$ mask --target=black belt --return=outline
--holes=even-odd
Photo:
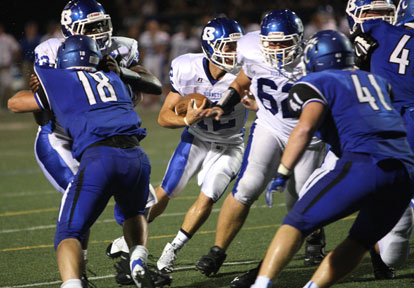
[[[136,136],[128,135],[115,135],[100,141],[94,143],[87,147],[87,149],[92,147],[101,146],[107,146],[117,148],[126,149],[135,147],[139,146],[139,142]]]
[[[139,146],[139,141],[136,136],[128,135],[115,135],[94,143],[88,146],[82,153],[78,158],[79,162],[81,158],[85,151],[90,148],[100,146],[105,146],[123,149],[133,148]]]

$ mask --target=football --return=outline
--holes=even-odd
[[[195,109],[199,108],[202,104],[205,98],[207,101],[205,108],[210,108],[211,106],[211,102],[208,98],[201,94],[197,93],[191,93],[184,97],[175,105],[174,110],[176,114],[177,115],[181,116],[185,116],[187,112],[188,104],[189,103],[191,99],[195,99],[195,101],[193,107]]]

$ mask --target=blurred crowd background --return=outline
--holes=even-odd
[[[135,39],[139,42],[140,63],[161,80],[164,86],[164,92],[162,96],[147,95],[141,105],[154,109],[158,109],[169,89],[169,71],[171,60],[178,56],[186,53],[201,52],[200,39],[201,29],[211,18],[224,15],[238,21],[244,29],[245,33],[260,29],[260,21],[266,13],[278,9],[289,9],[297,13],[305,25],[305,38],[322,29],[336,29],[348,34],[348,26],[345,15],[346,0],[335,0],[331,1],[317,0],[275,0],[271,1],[259,0],[104,0],[99,1],[111,17],[114,30],[113,35],[130,37]],[[67,1],[51,1],[40,0],[36,1],[1,1],[0,12],[0,109],[7,109],[7,99],[16,91],[29,88],[28,79],[33,70],[34,54],[34,48],[41,42],[53,37],[62,37],[60,23],[60,14]]]

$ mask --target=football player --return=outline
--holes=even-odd
[[[121,79],[134,91],[132,95],[134,103],[139,101],[141,91],[145,93],[160,94],[162,90],[160,81],[138,64],[138,45],[136,40],[129,38],[112,36],[112,27],[110,15],[106,13],[102,5],[94,0],[74,0],[68,2],[63,9],[61,16],[61,25],[63,34],[67,37],[79,34],[84,34],[94,39],[98,44],[104,57],[104,65],[100,68],[107,70],[109,66],[119,63],[121,67]],[[50,111],[42,111],[35,114],[36,122],[40,124],[35,143],[35,152],[36,158],[45,176],[54,187],[63,194],[79,168],[79,162],[73,158],[71,151],[72,141]],[[35,65],[54,67],[58,48],[66,38],[52,38],[36,46],[35,52]],[[129,274],[117,274],[116,281],[122,284],[131,284],[132,280]],[[117,205],[114,211],[117,222],[122,225],[124,218]],[[36,77],[32,77],[31,82],[32,91],[36,92],[40,84]],[[87,256],[87,236],[82,244],[85,260]],[[150,192],[148,207],[155,203],[155,196]],[[127,245],[122,237],[118,242],[123,247]],[[119,256],[123,252],[117,251],[109,256]],[[122,258],[124,262],[128,264],[128,259]],[[118,267],[124,263],[117,263]]]
[[[41,110],[53,111],[54,116],[66,132],[72,136],[72,148],[73,158],[80,162],[78,170],[64,195],[60,208],[55,239],[55,248],[57,252],[57,261],[62,281],[61,288],[85,288],[81,280],[84,261],[82,256],[81,243],[89,229],[103,211],[112,195],[124,217],[123,229],[130,251],[130,266],[136,287],[154,287],[146,265],[148,255],[147,244],[148,230],[144,210],[149,192],[150,161],[138,143],[146,136],[146,129],[139,128],[142,121],[134,110],[129,91],[119,77],[122,73],[119,66],[115,66],[107,73],[96,70],[102,57],[98,43],[85,35],[74,35],[68,37],[61,45],[57,53],[57,69],[35,65],[35,72],[42,85],[34,95],[31,91],[21,91],[9,100],[9,108],[14,112],[27,112]]]
[[[408,132],[407,137],[412,149],[414,146],[414,124],[411,112],[414,108],[414,86],[410,83],[414,80],[412,73],[406,73],[413,69],[414,54],[409,52],[414,49],[414,43],[413,39],[414,33],[414,1],[401,1],[397,13],[394,5],[391,0],[383,1],[374,1],[370,0],[358,1],[348,1],[346,12],[357,58],[357,64],[360,68],[381,76],[389,80],[394,92],[393,105],[402,115]],[[401,219],[393,229],[371,249],[370,253],[376,279],[391,279],[396,277],[395,268],[402,264],[407,260],[409,253],[409,240],[413,225],[413,211],[409,206]]]
[[[172,61],[170,76],[172,88],[165,101],[160,111],[158,121],[161,126],[169,128],[184,128],[181,136],[181,140],[170,160],[161,185],[156,188],[157,204],[151,208],[149,218],[150,222],[165,210],[170,200],[181,194],[190,179],[197,173],[198,185],[202,187],[198,198],[188,210],[185,216],[183,223],[176,236],[171,242],[167,243],[157,263],[158,268],[163,271],[171,272],[178,253],[207,219],[211,212],[213,206],[221,197],[229,184],[239,172],[244,150],[244,126],[248,111],[240,104],[230,110],[219,120],[201,117],[196,115],[203,110],[205,103],[195,110],[190,103],[185,117],[174,114],[174,107],[182,98],[191,93],[200,93],[207,97],[213,104],[218,102],[224,95],[229,85],[235,79],[235,75],[240,69],[237,63],[236,54],[237,42],[243,34],[242,28],[236,21],[223,17],[212,19],[202,30],[201,39],[201,45],[204,53],[182,55]]]
[[[265,194],[267,202],[271,204],[272,194],[286,184],[316,130],[324,141],[331,145],[331,149],[339,158],[334,168],[312,185],[287,215],[269,247],[253,288],[271,287],[272,281],[290,261],[300,248],[307,234],[316,229],[359,211],[347,238],[326,256],[311,279],[304,287],[315,288],[331,286],[357,266],[369,249],[388,232],[392,229],[406,209],[413,195],[414,173],[414,155],[407,142],[405,127],[399,113],[392,107],[390,85],[384,78],[361,70],[354,69],[354,54],[351,42],[341,33],[329,29],[317,33],[309,40],[305,48],[303,60],[307,75],[295,84],[289,92],[288,105],[293,114],[300,115],[299,122],[292,132],[280,162],[277,178],[272,183],[273,189]]]
[[[247,218],[251,206],[263,191],[269,182],[276,173],[276,169],[290,133],[297,121],[287,109],[287,98],[289,90],[297,79],[301,77],[302,70],[297,67],[302,50],[303,28],[302,21],[294,12],[287,10],[276,10],[266,15],[261,24],[261,30],[246,34],[239,42],[238,48],[239,60],[243,63],[243,68],[231,85],[226,94],[215,107],[208,109],[204,112],[206,116],[214,115],[215,119],[221,119],[235,104],[240,102],[242,91],[250,89],[255,98],[258,109],[256,113],[257,117],[251,128],[250,136],[244,156],[241,170],[235,183],[232,193],[228,195],[221,209],[217,226],[215,243],[207,255],[202,256],[200,260],[196,262],[196,268],[207,276],[217,273],[226,257],[225,252]],[[298,193],[306,180],[313,170],[318,167],[325,153],[325,145],[319,139],[314,138],[297,167],[285,193],[288,210],[292,207],[298,197]],[[252,273],[248,273],[248,279],[236,279],[231,285],[235,287],[247,285],[240,282],[253,282],[258,271],[257,267]],[[318,230],[318,247],[313,254],[319,263],[323,257],[322,232]]]

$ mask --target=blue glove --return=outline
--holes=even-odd
[[[289,176],[283,175],[279,173],[277,173],[275,178],[272,179],[267,186],[265,196],[268,207],[272,207],[273,201],[273,193],[278,192],[282,192],[283,188],[285,187],[287,182],[289,178]]]

